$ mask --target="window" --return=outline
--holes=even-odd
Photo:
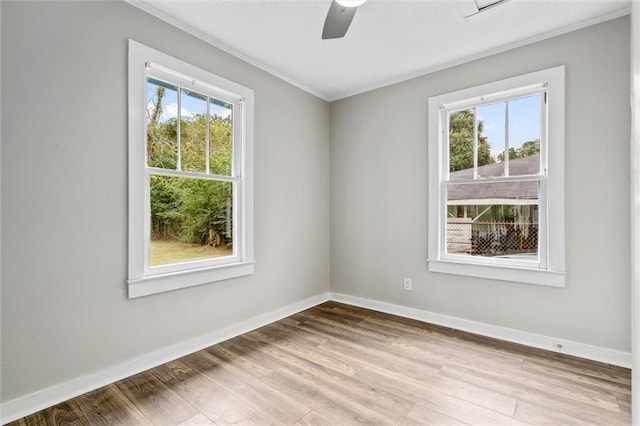
[[[564,286],[564,66],[549,69],[429,98],[429,271],[554,286]]]
[[[129,201],[128,290],[130,298],[237,277],[253,273],[252,154],[253,91],[131,40],[129,40]]]

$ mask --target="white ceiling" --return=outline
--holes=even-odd
[[[326,100],[335,100],[447,67],[629,13],[631,0],[510,0],[465,19],[462,14],[459,2],[465,0],[371,0],[359,7],[349,30],[343,39],[321,40],[321,32],[331,0],[125,0],[130,3]]]

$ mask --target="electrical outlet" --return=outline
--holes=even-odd
[[[403,282],[404,286],[404,290],[411,291],[412,289],[412,279],[407,277],[404,277]]]

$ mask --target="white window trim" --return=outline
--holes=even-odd
[[[429,271],[434,272],[549,286],[564,287],[565,281],[564,158],[565,66],[552,68],[432,97],[428,99],[429,115],[429,155],[428,260]],[[482,259],[469,256],[453,256],[444,254],[444,219],[446,215],[446,202],[443,181],[445,171],[443,165],[447,164],[447,153],[444,149],[444,127],[442,123],[443,106],[451,109],[456,106],[487,101],[491,98],[502,97],[512,91],[518,92],[537,85],[546,85],[548,116],[546,132],[546,148],[541,149],[542,165],[546,164],[547,170],[540,179],[541,192],[546,192],[546,196],[541,196],[539,209],[547,214],[541,214],[540,228],[547,228],[539,234],[540,254],[540,265],[537,261],[533,267],[528,267],[526,263],[508,262],[501,264],[491,264]]]
[[[253,217],[253,126],[254,94],[252,90],[129,39],[128,78],[128,133],[129,137],[128,162],[128,276],[126,280],[129,298],[133,298],[253,274],[254,270]],[[171,75],[172,79],[191,83],[234,103],[234,107],[241,104],[241,128],[234,125],[234,138],[240,137],[240,150],[234,150],[235,177],[225,177],[235,185],[234,195],[236,208],[234,212],[234,224],[237,228],[237,234],[239,249],[234,248],[234,256],[207,261],[184,262],[180,268],[149,268],[148,248],[150,232],[149,215],[149,170],[146,166],[146,124],[145,120],[146,100],[146,78],[149,67],[153,75]]]

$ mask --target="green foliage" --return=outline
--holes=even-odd
[[[524,157],[534,155],[540,153],[540,139],[536,139],[536,140],[524,142],[521,147],[518,151],[519,157]]]
[[[232,243],[231,220],[232,216],[233,184],[225,181],[206,179],[152,175],[150,181],[151,232],[154,239],[171,239],[189,243],[209,244],[214,246]],[[147,126],[147,162],[150,167],[176,170],[178,163],[177,119],[161,121],[164,87],[157,87]],[[180,157],[182,170],[202,173],[206,173],[206,115],[197,114],[189,118],[182,117],[180,121]],[[209,119],[210,157],[209,174],[230,176],[232,163],[232,117],[213,116]]]
[[[156,90],[154,106],[149,115],[149,122],[147,126],[147,150],[148,166],[169,169],[175,169],[177,162],[177,141],[176,120],[174,119],[164,122],[159,122],[162,112],[162,102],[165,92],[165,87],[159,86]]]
[[[180,127],[181,137],[180,143],[181,157],[181,167],[183,171],[191,171],[204,173],[206,170],[206,148],[205,135],[206,127],[205,122],[207,118],[202,115],[195,115],[191,120],[181,119]]]
[[[473,150],[474,132],[474,123],[475,119],[473,110],[461,110],[450,115],[449,120],[449,152],[450,172],[471,168],[474,166]],[[491,149],[486,136],[482,135],[484,122],[478,121],[478,166],[495,163],[495,159],[491,155]]]
[[[180,196],[179,188],[172,184],[167,177],[159,176],[151,176],[150,186],[151,228],[152,236],[157,238],[172,239],[179,239],[180,220],[181,215],[179,210],[181,197]]]
[[[540,140],[536,138],[536,140],[524,142],[520,148],[516,149],[512,147],[509,148],[509,160],[526,157],[533,155],[539,154],[540,150]],[[504,152],[498,153],[497,160],[500,162],[504,161]]]
[[[224,118],[215,115],[210,122],[210,173],[221,175],[231,175],[232,159],[232,116]]]
[[[515,148],[511,147],[509,147],[509,159],[513,159],[518,158],[518,153]],[[504,151],[498,154],[497,157],[498,162],[503,162],[505,158]]]
[[[461,110],[450,115],[449,120],[449,159],[451,172],[472,168],[474,165],[473,157],[474,123],[475,119],[473,110]],[[484,129],[484,122],[479,120],[477,129],[478,137],[478,166],[504,161],[504,152],[499,153],[495,159],[491,154],[491,148],[486,136],[482,134]],[[525,157],[540,153],[540,139],[524,142],[520,148],[509,147],[509,159],[513,159]]]
[[[183,190],[183,196],[180,211],[182,218],[182,227],[181,240],[185,242],[218,245],[223,241],[230,242],[231,235],[227,235],[226,225],[231,216],[232,194],[232,183],[226,182],[197,179],[180,179],[177,183]]]

